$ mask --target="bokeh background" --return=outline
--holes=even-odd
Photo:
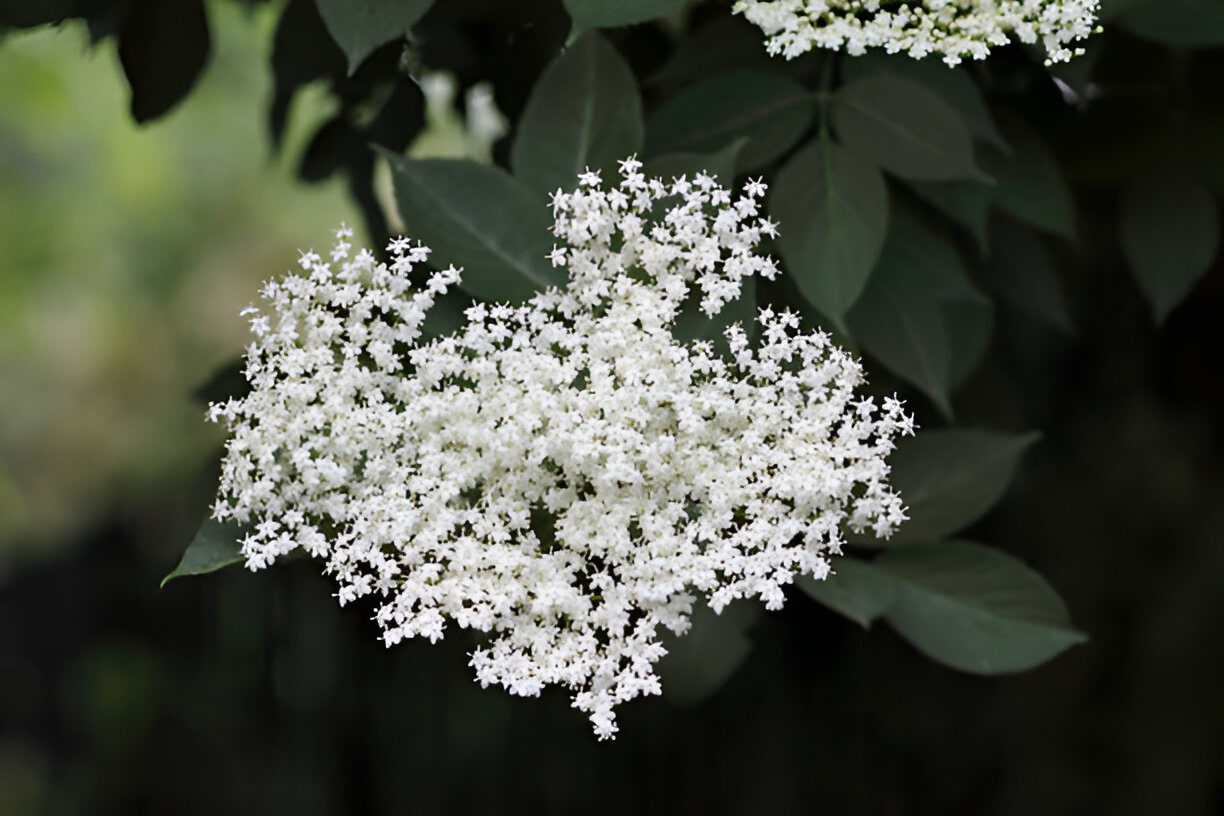
[[[1106,194],[1080,194],[1085,234],[1074,265],[1075,337],[1005,314],[993,354],[1020,386],[1005,393],[985,374],[969,384],[962,415],[994,427],[1022,417],[1044,431],[1005,502],[971,532],[1034,565],[1060,591],[1090,642],[1031,672],[992,680],[960,674],[925,659],[884,627],[865,633],[801,595],[754,624],[750,657],[715,694],[694,705],[665,696],[624,706],[619,740],[599,745],[560,691],[527,702],[472,683],[463,636],[384,650],[365,607],[337,608],[329,583],[304,562],[253,575],[236,568],[159,587],[207,511],[221,436],[204,418],[198,389],[242,350],[247,328],[239,315],[261,281],[291,266],[299,249],[326,246],[337,223],[361,221],[341,182],[302,185],[292,173],[309,134],[332,112],[330,97],[310,86],[293,103],[283,150],[273,151],[267,135],[268,60],[277,7],[210,3],[213,55],[197,88],[170,115],[141,127],[132,124],[113,39],[92,47],[86,29],[72,24],[7,34],[0,43],[0,814],[360,814],[525,812],[943,814],[1208,814],[1224,812],[1224,674],[1224,270],[1216,266],[1159,328],[1121,267],[1112,230],[1118,201]],[[470,151],[443,110],[418,151]],[[1224,82],[1224,59],[1200,57],[1206,81]]]

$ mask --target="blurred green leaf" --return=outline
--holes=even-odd
[[[132,91],[130,110],[135,122],[142,123],[160,117],[176,105],[194,86],[208,60],[210,49],[210,37],[207,18],[202,0],[185,0],[175,3],[168,3],[161,0],[136,0],[126,14],[119,35],[119,59]]]
[[[1209,47],[1224,44],[1224,5],[1216,0],[1141,0],[1119,4],[1123,7],[1113,16],[1112,23],[1138,37],[1168,46],[1184,48]]]
[[[809,302],[839,326],[864,289],[883,248],[888,219],[888,192],[880,170],[822,135],[790,158],[778,175],[768,202],[770,215],[780,223],[779,249],[790,275]]]
[[[984,515],[1004,495],[1012,480],[1022,455],[1040,436],[1035,432],[1017,435],[990,431],[963,429],[921,430],[916,436],[901,440],[889,458],[891,469],[890,482],[907,506],[908,520],[902,524],[887,542],[891,545],[938,541],[964,528]]]
[[[717,179],[722,186],[730,189],[734,183],[737,160],[739,154],[747,143],[747,137],[742,137],[721,150],[713,153],[670,153],[647,159],[643,164],[642,172],[646,175],[668,180],[685,176],[690,178],[699,173],[705,173]]]
[[[553,267],[547,256],[552,246],[551,221],[545,199],[501,169],[466,160],[438,159],[410,159],[379,149],[390,163],[398,208],[409,235],[432,247],[431,263],[463,267],[461,287],[470,294],[491,301],[522,301],[547,286],[565,284],[565,271]]]
[[[867,160],[902,178],[918,180],[979,179],[984,176],[974,163],[972,140],[966,124],[953,108],[936,94],[917,83],[890,73],[867,76],[844,85],[833,97],[832,122],[841,142]]]
[[[995,194],[996,186],[981,181],[959,181],[909,182],[907,186],[923,200],[955,222],[966,228],[977,244],[983,255],[989,251],[988,219],[990,206]]]
[[[588,29],[617,27],[636,24],[672,14],[682,8],[686,0],[564,0],[564,5],[573,23],[572,32],[577,33]]]
[[[348,72],[351,76],[364,60],[378,47],[396,38],[402,38],[433,4],[433,0],[315,0],[318,10],[335,42],[341,47],[347,58]]]
[[[1068,334],[1074,334],[1074,328],[1066,298],[1052,263],[1040,237],[1029,228],[1009,218],[1000,216],[992,222],[990,236],[991,255],[984,265],[987,276],[995,290],[1011,303],[1028,314],[1044,321]]]
[[[845,84],[870,75],[885,73],[919,84],[937,95],[957,112],[973,137],[989,144],[1006,154],[1010,147],[998,128],[982,94],[969,71],[962,69],[951,69],[940,60],[933,58],[916,60],[904,54],[888,54],[876,49],[859,56],[849,57],[841,61],[842,80]]]
[[[921,545],[886,552],[871,565],[896,580],[896,592],[887,612],[887,621],[917,649],[933,659],[959,670],[980,674],[995,674],[1025,670],[1043,663],[1069,647],[1087,640],[1085,635],[1072,627],[1065,605],[1048,583],[1038,574],[1010,555],[968,542],[949,542]]]
[[[989,347],[994,328],[994,313],[992,300],[975,291],[972,295],[956,298],[943,302],[942,307],[950,341],[949,389],[954,392],[966,382],[981,362]]]
[[[719,72],[695,83],[667,101],[648,118],[646,128],[646,153],[650,156],[676,152],[715,152],[743,136],[750,138],[739,157],[738,172],[745,172],[758,168],[777,158],[797,144],[812,123],[815,113],[814,95],[790,77],[774,71],[749,69]]]
[[[665,630],[660,634],[668,653],[658,662],[657,671],[666,695],[674,702],[684,706],[696,705],[717,691],[744,661],[752,649],[752,643],[745,633],[762,614],[760,603],[736,602],[724,608],[721,614],[716,614],[701,600],[694,604],[690,632],[678,637]]]
[[[832,559],[833,572],[824,580],[816,580],[808,576],[796,576],[796,584],[803,592],[829,608],[865,628],[869,628],[871,623],[886,613],[896,594],[896,585],[894,580],[874,567],[872,563],[846,556]]]
[[[209,517],[201,526],[192,541],[188,546],[176,568],[162,579],[160,586],[163,587],[172,579],[183,576],[207,574],[244,561],[240,548],[243,535],[242,529],[236,524],[219,522]]]
[[[1210,268],[1217,255],[1220,237],[1220,209],[1214,197],[1202,181],[1187,174],[1172,171],[1149,176],[1130,184],[1124,189],[1119,221],[1120,238],[1124,255],[1152,307],[1157,323],[1163,322],[1169,312],[1187,296],[1194,285]]]
[[[993,189],[992,201],[998,208],[1038,228],[1069,239],[1075,238],[1074,209],[1069,187],[1057,159],[1042,137],[1022,120],[1014,116],[1000,116],[1005,136],[1014,149],[1010,157],[988,147],[982,151],[983,169],[998,182]]]
[[[588,32],[564,52],[547,68],[534,87],[520,121],[510,159],[514,174],[542,194],[573,187],[577,176],[587,169],[605,171],[605,179],[615,169],[616,161],[640,152],[644,136],[641,103],[636,80],[630,68],[611,45],[596,32]]]
[[[750,338],[753,334],[757,313],[756,278],[745,278],[742,282],[741,294],[738,299],[730,302],[717,314],[711,317],[700,310],[700,291],[691,294],[682,305],[672,331],[676,338],[683,341],[703,340],[711,342],[720,353],[728,352],[729,347],[724,334],[726,328],[738,322],[743,327]]]

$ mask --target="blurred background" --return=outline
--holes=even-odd
[[[341,180],[305,186],[292,173],[308,137],[333,111],[333,98],[309,86],[293,101],[282,151],[272,150],[265,126],[275,5],[209,4],[214,53],[196,89],[166,117],[140,127],[132,124],[113,39],[92,47],[85,27],[71,24],[6,34],[0,50],[0,814],[272,814],[518,812],[1089,814],[1224,814],[1224,400],[1224,272],[1218,263],[1159,329],[1120,266],[1113,229],[1114,197],[1084,192],[1085,236],[1076,261],[1077,336],[1071,338],[1003,311],[992,357],[1020,386],[1002,394],[987,365],[962,396],[963,416],[989,427],[1024,421],[1044,431],[1007,499],[971,533],[1018,555],[1048,578],[1092,640],[1031,673],[992,679],[959,674],[921,657],[885,627],[866,633],[797,593],[783,610],[756,619],[749,658],[714,695],[691,705],[665,696],[624,706],[619,739],[599,745],[561,691],[525,702],[472,682],[463,635],[384,650],[365,607],[337,608],[330,584],[305,562],[253,575],[236,568],[159,587],[208,510],[221,436],[195,392],[240,352],[248,329],[239,314],[262,281],[291,267],[300,248],[325,247],[339,222],[361,223]],[[439,117],[418,151],[474,151]]]

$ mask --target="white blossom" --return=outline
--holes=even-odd
[[[951,67],[966,59],[985,59],[991,47],[1004,45],[1014,39],[1026,44],[1041,44],[1046,51],[1049,63],[1064,62],[1084,52],[1077,44],[1095,31],[1099,0],[915,0],[905,3],[882,0],[738,0],[734,8],[764,31],[769,53],[792,59],[816,47],[860,55],[870,48],[883,48],[889,53],[903,53],[919,59],[933,53],[941,55]]]
[[[594,173],[583,174],[576,192],[554,194],[554,264],[569,270],[568,287],[543,291],[521,305],[475,303],[461,331],[426,342],[420,332],[429,307],[461,277],[454,267],[430,273],[423,289],[409,279],[430,251],[403,238],[391,242],[389,265],[350,247],[351,232],[342,228],[329,257],[303,253],[300,272],[264,286],[265,309],[250,310],[254,340],[247,353],[248,396],[211,406],[210,415],[230,430],[215,518],[235,520],[249,531],[241,546],[249,567],[256,570],[297,549],[322,560],[337,584],[341,604],[372,595],[386,644],[413,637],[440,639],[451,625],[487,633],[470,658],[478,681],[529,696],[552,684],[568,687],[602,739],[616,733],[615,706],[642,694],[659,694],[660,628],[683,634],[698,596],[719,612],[734,599],[756,597],[775,610],[796,574],[825,578],[848,530],[888,535],[905,517],[900,499],[887,485],[886,455],[914,423],[895,398],[877,403],[854,392],[864,382],[859,363],[820,332],[802,333],[795,313],[762,309],[755,343],[748,326],[731,325],[722,354],[709,342],[678,340],[672,330],[687,299],[711,316],[740,295],[745,278],[776,276],[775,262],[755,249],[776,227],[759,214],[764,185],[755,181],[736,196],[705,174],[666,182],[646,177],[634,159],[623,161],[620,184],[607,190]]]

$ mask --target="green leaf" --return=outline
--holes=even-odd
[[[880,170],[822,135],[789,159],[778,175],[768,202],[771,217],[780,223],[779,249],[788,271],[805,298],[838,326],[842,326],[845,315],[862,293],[881,252],[888,224],[888,192]]]
[[[832,122],[841,142],[867,160],[898,176],[915,180],[981,179],[984,175],[975,167],[971,136],[965,123],[953,108],[936,94],[917,83],[890,73],[867,76],[845,85],[833,97]]]
[[[951,414],[950,391],[978,361],[989,339],[990,303],[972,284],[954,247],[949,241],[935,234],[901,210],[894,213],[893,225],[873,275],[846,319],[851,336],[893,373],[924,391],[947,417]]]
[[[1142,2],[1126,3],[1124,8],[1114,16],[1113,24],[1140,38],[1165,45],[1185,48],[1208,47],[1224,44],[1224,6],[1216,0],[1146,0]]]
[[[931,658],[959,670],[980,674],[995,674],[1025,670],[1045,662],[1072,645],[1086,641],[1086,636],[1072,627],[1066,607],[1057,594],[1041,576],[1010,555],[968,542],[948,542],[890,550],[874,561],[873,566],[896,580],[896,593],[887,612],[887,621],[911,644]]]
[[[937,182],[909,182],[907,186],[923,200],[955,222],[965,227],[976,242],[980,251],[985,254],[989,247],[988,219],[990,206],[995,195],[996,186],[976,181],[941,181]]]
[[[742,283],[741,294],[739,298],[726,304],[721,312],[711,317],[700,310],[700,291],[692,293],[684,302],[673,329],[673,334],[678,340],[685,341],[705,340],[711,342],[720,353],[728,353],[729,345],[724,335],[726,328],[735,323],[740,323],[751,338],[757,314],[756,278],[745,278]]]
[[[975,291],[973,296],[951,299],[942,304],[951,349],[949,369],[949,389],[954,392],[966,382],[985,356],[993,334],[994,324],[993,304],[989,298]]]
[[[741,137],[718,152],[712,153],[669,153],[646,160],[643,164],[642,172],[649,177],[657,177],[667,180],[684,176],[691,177],[699,173],[704,173],[717,179],[722,186],[731,189],[734,183],[737,160],[739,154],[748,141],[746,137]]]
[[[990,242],[993,251],[984,268],[995,290],[1019,309],[1069,334],[1074,334],[1074,327],[1067,302],[1051,260],[1039,236],[1030,229],[1009,218],[999,217],[992,222]]]
[[[632,71],[614,48],[595,32],[587,32],[557,58],[544,72],[533,88],[518,127],[510,159],[514,174],[543,195],[575,186],[577,176],[588,169],[604,171],[605,180],[616,170],[616,161],[641,151],[644,133],[640,95]]]
[[[136,0],[126,13],[119,34],[118,56],[131,90],[130,112],[136,123],[142,123],[160,117],[176,105],[192,88],[206,65],[210,50],[210,35],[203,0],[184,0],[175,4],[161,0]]]
[[[717,691],[744,661],[751,650],[752,643],[745,633],[760,617],[761,607],[758,603],[740,602],[732,603],[719,614],[714,613],[705,603],[700,601],[694,604],[691,630],[683,636],[675,636],[666,631],[662,631],[662,640],[668,652],[658,663],[658,673],[667,697],[683,706],[696,705]]]
[[[209,517],[201,526],[192,541],[188,546],[176,568],[162,579],[160,586],[164,587],[170,580],[182,576],[207,574],[244,561],[240,548],[243,535],[242,529],[236,524],[219,522]]]
[[[715,152],[745,135],[750,139],[739,158],[738,172],[747,172],[767,164],[790,150],[810,127],[815,114],[814,95],[797,82],[784,74],[762,70],[731,70],[712,75],[690,86],[666,102],[646,121],[646,154],[652,156],[675,152]]]
[[[998,183],[993,189],[993,203],[1000,209],[1040,229],[1070,239],[1075,238],[1074,209],[1070,191],[1060,166],[1051,149],[1037,132],[1017,117],[1001,116],[1003,132],[1013,148],[1013,154],[1008,156],[989,148],[984,149],[981,156],[984,169]]]
[[[842,80],[847,83],[875,74],[886,73],[917,83],[938,96],[958,113],[972,137],[989,144],[1006,153],[1010,151],[1009,145],[999,130],[980,90],[973,80],[969,71],[950,68],[940,60],[932,58],[915,60],[908,56],[873,50],[859,56],[846,58],[841,62]]]
[[[351,76],[364,60],[381,45],[397,38],[402,38],[433,4],[433,0],[314,0],[332,38],[346,54],[348,65],[348,72]]]
[[[572,29],[575,33],[594,28],[605,28],[625,26],[644,22],[673,14],[682,8],[687,0],[564,0],[564,5],[571,18],[573,25]]]
[[[1202,181],[1185,173],[1167,172],[1148,177],[1128,185],[1123,194],[1119,227],[1123,253],[1153,309],[1157,323],[1162,323],[1171,310],[1183,300],[1211,266],[1217,255],[1220,237],[1220,211],[1216,200]]]
[[[916,436],[901,440],[889,458],[891,470],[890,482],[907,506],[908,520],[901,525],[888,541],[888,545],[931,542],[942,539],[976,521],[998,502],[1010,485],[1022,455],[1040,436],[1036,433],[1016,435],[989,431],[961,429],[921,430]]]
[[[465,160],[441,159],[410,159],[379,149],[391,166],[398,209],[409,235],[432,247],[431,264],[463,266],[461,288],[482,299],[498,301],[522,301],[549,285],[564,285],[566,278],[563,270],[553,267],[547,256],[552,246],[551,222],[545,200],[521,182],[498,168]]]
[[[805,593],[827,607],[865,628],[888,611],[896,593],[896,583],[891,577],[875,568],[872,563],[845,556],[832,560],[833,572],[825,580],[816,580],[807,576],[798,576],[795,580],[797,586]]]

